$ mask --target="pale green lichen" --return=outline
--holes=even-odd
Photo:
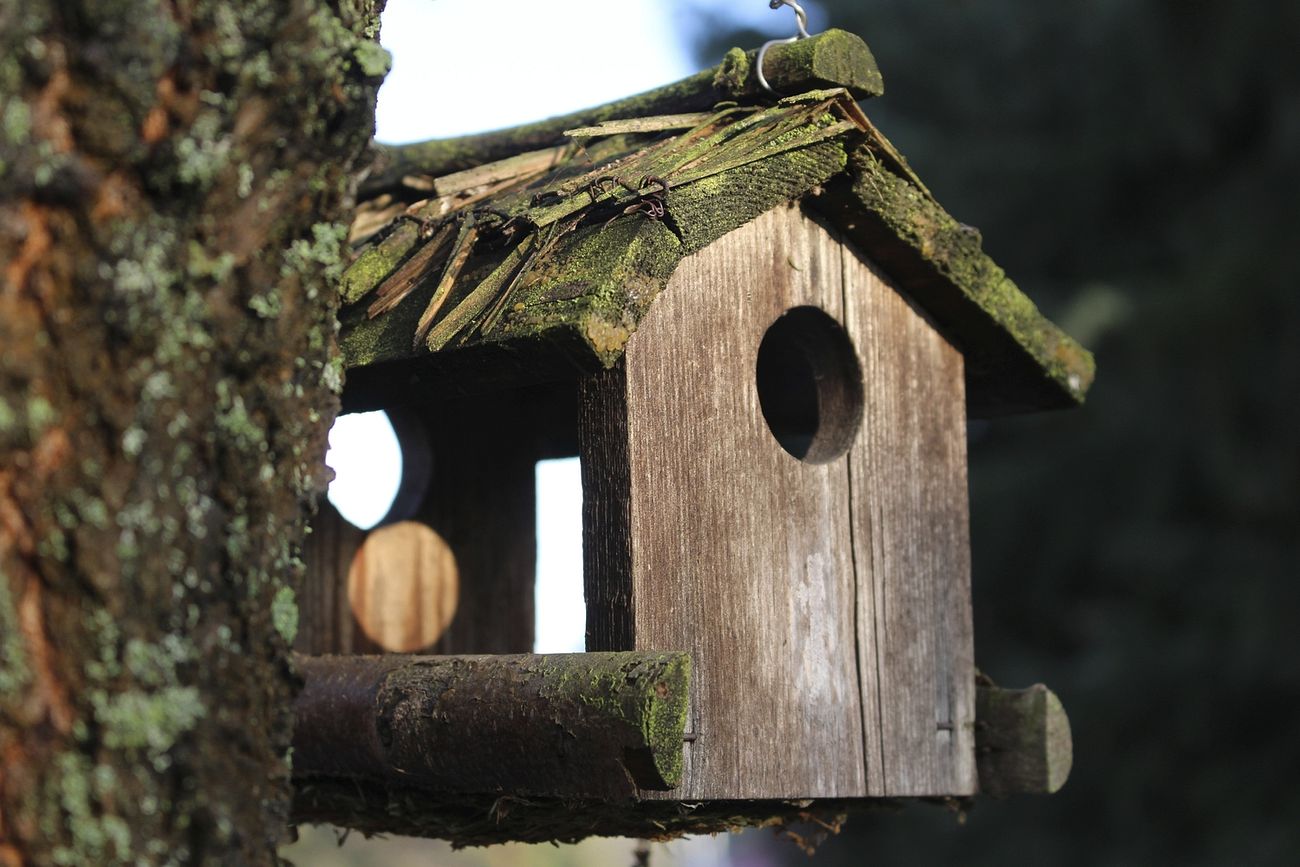
[[[345,266],[343,246],[348,232],[345,224],[332,222],[321,222],[311,226],[311,239],[296,239],[283,256],[281,274],[286,277],[319,272],[326,284],[337,285]]]
[[[55,409],[45,397],[37,395],[28,399],[26,410],[29,436],[34,440],[53,424],[57,417]]]
[[[255,172],[252,166],[247,163],[242,163],[238,166],[237,173],[237,181],[236,192],[240,199],[244,199],[251,195],[255,178]]]
[[[292,646],[296,638],[299,624],[299,611],[294,592],[290,587],[285,586],[278,589],[273,599],[271,607],[272,620],[275,628],[287,645]]]
[[[378,43],[366,40],[361,42],[354,50],[353,56],[359,68],[366,77],[377,79],[385,77],[391,68],[392,60],[391,54]]]
[[[188,133],[174,144],[178,163],[178,176],[181,181],[203,189],[209,188],[226,167],[229,161],[233,144],[231,138],[223,129],[225,112],[214,109],[201,111],[189,128]]]
[[[0,126],[5,140],[9,145],[18,146],[25,144],[28,140],[32,129],[32,121],[31,112],[27,104],[20,99],[12,98],[5,101],[3,109],[0,113]]]
[[[145,749],[156,767],[163,763],[164,755],[181,735],[191,730],[206,711],[196,686],[169,686],[150,692],[135,690],[112,693],[101,691],[92,692],[91,701],[97,723],[103,727],[102,736],[104,745],[110,748]]]
[[[281,295],[277,289],[271,288],[265,292],[254,295],[247,304],[261,319],[273,319],[278,317],[283,309]]]
[[[31,676],[27,661],[18,615],[9,580],[4,571],[0,568],[0,708],[4,707],[10,699],[18,696],[29,684]]]
[[[178,671],[181,666],[196,660],[199,655],[197,647],[190,638],[174,633],[167,633],[155,643],[134,639],[127,641],[122,656],[122,666],[140,685],[148,687],[161,687],[178,683]]]
[[[117,863],[130,853],[131,838],[130,828],[120,817],[99,815],[98,805],[101,800],[112,795],[117,779],[111,768],[94,765],[89,758],[78,753],[64,752],[54,760],[49,782],[57,791],[62,823],[69,833],[72,846],[56,846],[50,854],[54,864],[72,867],[93,863]]]
[[[217,385],[217,407],[216,426],[239,450],[247,452],[266,452],[269,448],[265,431],[252,417],[249,413],[242,394],[237,392],[231,380],[220,380]]]
[[[329,391],[334,394],[341,394],[344,382],[344,370],[343,361],[340,356],[333,356],[324,366],[322,370],[322,382]]]
[[[146,403],[151,403],[173,397],[177,394],[172,382],[172,376],[170,372],[165,370],[160,370],[148,375],[142,390],[142,396]]]
[[[38,552],[42,557],[46,557],[58,562],[65,562],[71,552],[67,544],[67,536],[62,530],[54,529],[38,542]]]
[[[145,431],[139,427],[133,426],[125,431],[122,436],[122,447],[123,453],[129,457],[138,457],[142,452],[147,439],[147,435]]]
[[[98,529],[106,529],[110,524],[111,519],[107,505],[103,500],[97,497],[84,496],[80,499],[79,508],[81,516],[88,524]]]
[[[200,279],[209,278],[217,282],[225,281],[233,270],[236,260],[234,254],[224,251],[215,256],[211,255],[203,245],[196,241],[191,241],[187,248],[186,272],[191,278]]]

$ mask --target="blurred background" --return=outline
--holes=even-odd
[[[964,820],[934,806],[858,816],[816,853],[814,864],[1300,864],[1300,353],[1300,4],[1291,0],[1064,0],[875,0],[868,2],[809,1],[810,30],[836,26],[863,35],[879,60],[888,93],[864,107],[953,215],[982,230],[987,250],[1048,315],[1097,354],[1099,377],[1083,410],[971,425],[971,448],[976,663],[1005,687],[1044,681],[1060,695],[1073,724],[1076,766],[1064,791],[1050,798],[978,802]],[[458,0],[391,0],[382,35],[396,62],[381,97],[379,138],[390,142],[435,137],[518,123],[627,95],[713,64],[731,44],[747,47],[794,32],[791,10],[769,11],[765,0],[541,3]],[[301,864],[632,864],[631,842],[595,841],[579,847],[512,847],[451,855],[442,845],[394,841],[336,848],[333,833],[319,828],[283,853]],[[654,865],[802,864],[807,856],[765,831],[657,847]],[[543,514],[575,511],[576,468],[560,466],[540,492]],[[562,610],[543,615],[557,650],[573,637]]]

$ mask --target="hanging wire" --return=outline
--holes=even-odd
[[[761,86],[770,93],[775,93],[763,73],[764,57],[769,48],[774,45],[792,43],[810,36],[806,28],[807,18],[804,9],[794,0],[769,0],[769,9],[777,10],[784,6],[790,6],[795,12],[798,32],[793,36],[782,39],[769,40],[760,47],[756,60],[756,77]]]

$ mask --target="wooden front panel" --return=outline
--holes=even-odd
[[[847,463],[805,464],[784,451],[766,427],[755,387],[756,352],[767,328],[790,307],[814,304],[838,319],[842,314],[840,251],[833,239],[794,209],[770,213],[684,262],[629,343],[623,370],[591,383],[585,422],[584,460],[623,457],[603,443],[602,432],[618,434],[620,411],[626,411],[626,477],[613,467],[599,486],[588,485],[588,546],[602,553],[588,562],[590,640],[630,641],[629,649],[685,649],[695,660],[685,782],[670,797],[683,799],[842,797],[866,795],[860,693],[855,657],[853,552],[847,518],[851,502]],[[631,557],[624,571],[616,561]]]
[[[971,614],[965,407],[962,356],[889,283],[887,278],[850,248],[844,249],[846,324],[863,366],[867,413],[850,455],[854,552],[859,574],[858,647],[868,727],[868,762],[872,792],[892,796],[962,795],[975,793],[974,736],[974,677]]]
[[[684,261],[631,340],[621,366],[586,382],[582,416],[589,649],[686,650],[695,660],[685,782],[670,798],[695,799],[959,795],[974,792],[973,706],[962,358],[931,326],[834,235],[793,208],[771,212]],[[822,464],[804,463],[781,448],[763,418],[755,380],[756,357],[766,330],[786,311],[805,304],[819,307],[846,327],[864,376],[863,421],[846,455]]]

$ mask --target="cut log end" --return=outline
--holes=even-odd
[[[765,75],[776,91],[791,94],[814,89],[842,87],[848,89],[855,99],[867,99],[883,95],[884,89],[883,79],[874,57],[866,43],[853,33],[832,29],[814,37],[782,46],[774,46],[765,59]]]
[[[1021,690],[1009,690],[983,685],[977,691],[977,728],[976,743],[979,780],[981,792],[998,798],[1014,794],[1051,794],[1060,790],[1068,778],[1073,762],[1072,738],[1068,717],[1058,697],[1045,686],[1040,684]]]

